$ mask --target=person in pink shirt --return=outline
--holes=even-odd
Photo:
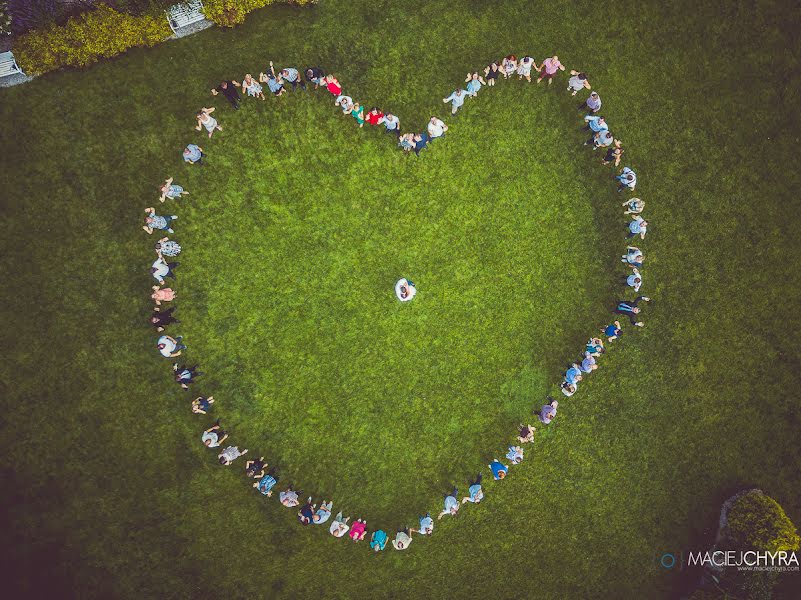
[[[152,288],[154,291],[151,297],[155,301],[156,306],[160,306],[162,302],[166,302],[174,300],[176,296],[176,292],[170,288],[161,288],[158,286],[153,286]]]
[[[366,534],[366,521],[359,519],[351,525],[351,529],[348,535],[355,542],[363,540]]]
[[[560,70],[564,72],[565,68],[561,63],[556,55],[544,60],[540,69],[540,74],[537,83],[544,79],[548,79],[549,86],[552,82],[552,77]]]

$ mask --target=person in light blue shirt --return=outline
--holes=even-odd
[[[633,288],[635,292],[639,292],[642,283],[642,279],[640,274],[637,268],[633,268],[633,273],[626,278],[626,283],[629,287]]]
[[[480,503],[484,496],[481,484],[483,477],[481,473],[478,473],[476,479],[472,481],[469,481],[468,495],[462,499],[462,504],[467,502]]]
[[[194,144],[188,144],[183,152],[183,158],[185,162],[192,164],[196,164],[203,165],[203,160],[204,154],[201,148]]]
[[[596,133],[603,131],[608,129],[608,125],[605,121],[604,117],[600,116],[592,115],[586,115],[584,119],[586,123],[585,130],[590,130]]]
[[[565,376],[565,380],[570,384],[574,385],[581,381],[582,377],[580,369],[577,364],[573,363],[567,370]]]
[[[604,130],[597,133],[584,144],[587,145],[592,145],[594,150],[600,148],[609,147],[614,141],[614,137],[611,132],[607,130]]]
[[[444,509],[438,516],[438,520],[447,514],[454,515],[457,513],[460,505],[457,498],[458,490],[455,486],[452,491],[444,497]]]
[[[508,471],[508,467],[499,462],[496,458],[488,466],[492,472],[495,480],[500,480],[504,479]]]
[[[457,89],[448,97],[443,99],[443,103],[452,103],[452,114],[455,115],[458,110],[464,103],[468,95],[467,91],[461,89]]]
[[[641,268],[644,260],[644,255],[640,249],[636,247],[628,246],[626,254],[622,256],[621,261],[625,263],[634,268]]]
[[[581,371],[584,373],[590,373],[598,368],[596,360],[592,353],[590,351],[586,351],[583,359],[580,365]]]
[[[470,96],[475,97],[482,86],[486,84],[485,80],[481,76],[477,71],[473,73],[468,73],[465,80],[467,92]]]
[[[388,539],[388,535],[381,529],[374,531],[371,537],[370,544],[371,549],[375,552],[378,552],[384,550]]]
[[[425,535],[432,535],[434,526],[433,520],[429,513],[425,513],[427,515],[419,517],[419,529],[411,529],[409,533],[419,533]]]
[[[637,215],[637,216],[632,215],[632,220],[628,226],[629,231],[628,238],[636,237],[638,234],[643,240],[647,232],[648,222],[644,220],[641,216]]]
[[[260,73],[259,80],[262,83],[267,83],[269,89],[276,97],[280,96],[286,91],[280,80],[276,77],[272,60],[270,63],[270,74]]]
[[[512,464],[520,464],[523,460],[524,456],[524,452],[521,446],[509,446],[506,458],[510,460]]]
[[[558,407],[558,402],[555,400],[551,400],[549,396],[548,398],[550,401],[542,407],[540,412],[538,416],[539,420],[544,424],[549,424],[556,415]]]
[[[633,191],[635,190],[637,180],[636,174],[632,169],[628,167],[624,167],[620,175],[619,174],[616,178],[620,183],[618,190],[619,193],[625,189]]]
[[[322,501],[320,506],[317,510],[313,516],[312,520],[314,524],[323,524],[330,518],[333,505],[333,501]]]

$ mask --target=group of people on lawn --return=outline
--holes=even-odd
[[[324,88],[335,97],[334,103],[344,114],[352,116],[358,125],[384,126],[385,133],[394,135],[403,151],[419,154],[432,141],[445,136],[449,126],[433,115],[422,133],[402,133],[399,118],[374,106],[366,112],[363,105],[344,93],[337,78],[317,67],[308,67],[302,72],[291,66],[276,72],[271,60],[268,72],[261,72],[256,79],[249,73],[239,82],[227,79],[211,90],[212,96],[222,95],[236,111],[240,108],[242,94],[265,101],[264,84],[273,96],[280,97],[291,87],[293,91]],[[529,56],[518,58],[511,54],[486,66],[482,72],[468,72],[463,84],[442,100],[451,105],[451,114],[455,115],[468,98],[474,98],[484,86],[493,87],[500,78],[532,81],[532,72],[537,74],[536,83],[547,79],[549,86],[565,68],[556,56],[547,57],[540,66]],[[180,255],[181,245],[164,236],[155,245],[156,259],[149,270],[156,281],[151,297],[155,304],[149,323],[161,334],[157,341],[157,350],[166,358],[178,358],[186,348],[182,336],[171,337],[164,332],[167,327],[181,322],[174,316],[174,308],[162,309],[162,303],[173,301],[178,294],[165,283],[166,278],[175,278],[176,261],[168,261]],[[613,136],[604,117],[600,115],[601,99],[594,89],[578,108],[588,113],[583,118],[584,128],[592,133],[584,145],[607,149],[602,164],[619,166],[624,151],[621,141]],[[597,359],[606,351],[602,337],[592,337],[586,344],[581,358],[568,366],[559,387],[566,397],[572,396],[585,376],[598,369]],[[315,504],[310,496],[302,506],[299,492],[290,485],[277,496],[284,507],[299,507],[297,518],[302,525],[323,525],[331,519],[333,504],[329,499]],[[201,441],[208,448],[220,448],[217,459],[221,465],[228,466],[248,452],[234,445],[222,445],[230,437],[218,420],[202,433]],[[479,504],[483,498],[482,476],[481,472],[467,482],[467,495],[459,499],[458,487],[454,487],[444,495],[443,510],[436,515],[438,520],[448,515],[456,515],[462,505],[469,503]],[[253,480],[252,487],[264,496],[271,496],[279,478],[275,469],[269,469],[263,457],[245,462],[245,474]],[[339,511],[330,524],[329,533],[338,538],[347,535],[355,542],[366,539],[367,519],[359,518],[352,522]],[[621,260],[630,271],[624,278],[624,284],[638,294],[642,283],[643,252],[637,246],[628,246]],[[418,527],[399,527],[391,543],[396,550],[406,550],[411,543],[413,534],[432,535],[435,520],[427,513],[418,517]],[[632,217],[627,225],[629,238],[645,238],[648,224],[642,217],[644,201],[633,197],[624,201],[625,215]],[[510,465],[518,465],[524,458],[522,444],[534,441],[536,428],[529,424],[519,424],[514,445],[509,446],[505,458]],[[177,215],[159,216],[154,207],[148,207],[143,228],[149,234],[159,230],[172,234]],[[640,302],[649,302],[649,297],[639,296],[633,300],[622,299],[616,303],[615,312],[627,316],[633,326],[643,327]],[[204,107],[196,115],[196,130],[206,130],[209,139],[222,128],[214,116],[215,107]],[[197,365],[189,366],[174,362],[173,378],[186,391],[201,374]],[[161,203],[185,197],[188,192],[168,178],[159,188]],[[566,88],[573,96],[592,87],[584,73],[572,70]],[[414,282],[402,277],[395,285],[396,298],[404,303],[412,300],[417,292]],[[615,178],[619,183],[618,192],[635,191],[637,180],[634,171],[626,166]],[[557,414],[558,402],[549,396],[537,415],[540,424],[550,424]],[[204,165],[205,152],[197,144],[188,144],[183,153],[184,162]],[[213,396],[197,396],[190,403],[192,413],[206,415],[214,402]],[[383,551],[390,537],[382,528],[371,531],[369,545],[375,551]],[[506,478],[510,466],[495,458],[487,466],[495,481]],[[615,321],[600,330],[610,343],[622,335],[621,322]]]

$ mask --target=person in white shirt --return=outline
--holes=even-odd
[[[432,116],[428,124],[427,130],[429,135],[431,139],[433,139],[444,136],[445,132],[448,130],[448,126],[442,121],[436,117]]]
[[[406,302],[412,300],[416,294],[416,289],[413,282],[410,281],[405,278],[401,278],[395,285],[395,291],[396,295],[401,302]]]

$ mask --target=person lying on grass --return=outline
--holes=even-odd
[[[500,480],[504,479],[508,471],[508,467],[496,459],[494,459],[488,466],[492,473],[495,480]]]
[[[253,486],[255,488],[263,495],[268,497],[272,496],[272,489],[278,481],[279,479],[275,474],[271,472],[263,476],[259,481],[254,483]]]
[[[468,72],[465,80],[467,92],[471,97],[475,97],[480,90],[482,86],[487,84],[483,77],[477,72],[470,73]]]
[[[162,335],[157,341],[157,348],[164,358],[173,358],[179,356],[186,347],[182,342],[182,335],[175,338],[166,335]]]
[[[228,434],[223,430],[219,423],[219,422],[203,432],[201,439],[204,445],[209,448],[213,448],[217,447],[228,438]]]
[[[386,532],[380,529],[373,532],[370,539],[369,545],[372,550],[377,553],[385,549],[386,544],[388,540],[388,536]]]
[[[469,480],[468,496],[464,497],[461,502],[463,504],[470,502],[475,504],[480,503],[484,496],[481,484],[483,478],[482,473],[479,472],[474,480]]]
[[[218,456],[219,463],[223,466],[228,466],[235,460],[248,452],[248,449],[240,451],[238,446],[227,446]]]
[[[238,88],[242,85],[234,80],[223,80],[217,87],[211,90],[211,95],[216,96],[221,93],[236,111],[239,109],[240,97]]]
[[[254,79],[250,73],[247,73],[244,78],[241,85],[243,94],[247,93],[248,96],[265,100],[265,96],[263,92],[263,89],[259,82]]]
[[[539,414],[538,417],[541,422],[545,424],[549,424],[557,414],[558,402],[548,397],[549,402],[543,405]]]
[[[178,199],[190,193],[181,186],[173,183],[173,177],[168,177],[159,189],[160,195],[159,201],[163,203],[167,199]]]
[[[353,542],[357,542],[362,541],[366,534],[366,520],[358,519],[352,524],[349,536]]]
[[[350,517],[344,517],[341,510],[336,516],[329,529],[330,534],[337,538],[342,538],[349,529],[348,522]]]
[[[621,327],[619,321],[616,321],[601,330],[608,339],[609,342],[613,341],[622,335]]]
[[[397,550],[403,550],[407,549],[411,543],[412,539],[408,528],[403,528],[396,531],[396,536],[392,543],[393,547]]]
[[[528,443],[533,442],[536,429],[532,425],[526,424],[519,424],[519,433],[517,438],[520,443]]]
[[[166,231],[169,233],[175,233],[171,227],[171,222],[178,219],[178,215],[164,216],[160,216],[156,214],[154,207],[147,207],[144,212],[146,213],[145,222],[143,228],[148,234],[152,234],[154,230],[161,230]]]
[[[632,324],[638,327],[643,327],[645,322],[638,320],[638,316],[641,312],[641,309],[638,305],[640,301],[650,302],[650,298],[644,296],[640,296],[634,300],[622,300],[618,302],[614,312],[627,316]]]
[[[156,307],[154,311],[161,314],[158,319],[151,319],[151,322],[162,328],[157,331],[162,331],[165,325],[173,322],[177,323],[177,320],[169,320],[169,316],[175,308],[172,308],[167,311],[162,312],[157,308],[164,302],[168,302],[174,300],[177,295],[175,291],[170,288],[162,288],[158,286],[153,286],[152,288],[153,292],[151,296],[155,303]],[[166,323],[162,324],[162,320],[166,320]]]
[[[263,456],[255,460],[248,460],[245,464],[246,477],[259,479],[263,477],[267,466]]]
[[[214,402],[213,396],[205,397],[199,396],[192,401],[191,406],[192,412],[195,414],[200,414],[205,415],[208,411]]]
[[[174,377],[175,381],[181,385],[182,389],[187,390],[197,376],[203,375],[203,373],[197,370],[199,365],[195,365],[191,367],[185,366],[180,366],[176,362],[173,367]]]
[[[425,513],[427,514],[419,517],[419,529],[411,529],[410,532],[413,533],[419,533],[423,535],[432,535],[434,526],[433,520],[429,513]]]
[[[592,89],[585,73],[580,72],[573,70],[570,71],[571,76],[568,81],[568,85],[567,90],[572,92],[571,95],[574,96],[583,89]]]
[[[180,323],[180,321],[172,316],[175,310],[175,306],[163,311],[156,306],[153,313],[150,318],[150,324],[154,326],[157,332],[163,332],[167,326],[174,323]],[[173,292],[167,288],[164,290],[159,291],[166,291]]]
[[[525,56],[519,61],[517,69],[518,79],[521,80],[524,78],[530,83],[531,81],[531,74],[532,68],[536,71],[540,70],[531,56]]]
[[[455,516],[459,509],[460,504],[457,498],[458,490],[455,486],[452,491],[444,496],[444,509],[437,517],[439,521],[443,516],[448,515]]]
[[[215,111],[215,107],[203,107],[196,115],[197,124],[195,128],[198,132],[205,128],[210,139],[215,131],[222,131],[222,127],[220,126],[215,118],[211,116],[211,113]]]

